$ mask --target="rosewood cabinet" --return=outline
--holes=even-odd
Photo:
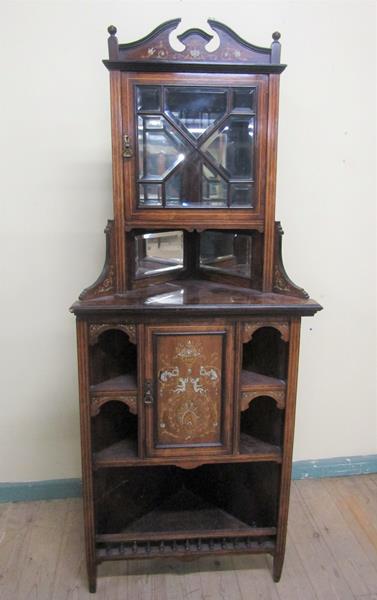
[[[280,34],[274,33],[271,48],[259,48],[244,41],[222,23],[208,21],[220,44],[212,53],[206,47],[212,36],[194,28],[179,36],[180,52],[169,45],[179,19],[161,25],[145,38],[134,43],[118,44],[115,27],[109,27],[109,59],[103,62],[110,71],[113,163],[114,216],[105,229],[107,244],[105,267],[95,284],[84,290],[72,309],[77,319],[85,536],[90,591],[96,591],[97,567],[102,561],[138,558],[267,553],[273,555],[273,577],[278,582],[283,566],[288,511],[301,317],[313,315],[322,308],[288,278],[281,257],[282,229],[274,220],[279,76],[286,66],[280,63]]]

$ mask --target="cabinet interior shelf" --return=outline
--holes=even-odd
[[[272,536],[276,535],[276,527],[260,526],[256,524],[250,525],[217,506],[207,501],[197,494],[183,487],[179,491],[155,508],[134,521],[120,532],[96,534],[96,543],[137,542],[141,543],[150,542],[164,542],[198,540],[209,540],[213,542],[227,543],[227,538],[240,540],[250,538]]]
[[[96,453],[95,456],[95,464],[96,468],[101,468],[131,466],[150,466],[164,464],[173,464],[177,465],[186,463],[188,459],[177,457],[173,458],[138,458],[137,449],[137,441],[134,439],[123,439]],[[282,455],[280,447],[275,445],[264,442],[245,433],[241,433],[240,438],[240,450],[239,454],[219,455],[215,455],[207,457],[201,456],[197,464],[212,463],[248,462],[267,461],[281,462]],[[189,462],[192,462],[192,457]]]
[[[90,391],[92,396],[99,396],[103,394],[110,395],[110,394],[119,395],[129,392],[134,394],[137,393],[137,382],[136,375],[131,373],[118,376],[90,386]],[[254,389],[263,390],[267,393],[269,389],[274,390],[284,390],[286,385],[284,380],[243,369],[241,372],[241,391],[253,391]]]
[[[253,391],[257,389],[262,391],[268,394],[268,390],[284,390],[286,386],[285,381],[281,379],[273,377],[250,371],[243,369],[241,372],[240,383],[241,391]]]
[[[126,394],[128,391],[134,394],[137,393],[137,382],[135,374],[131,374],[122,375],[112,378],[106,380],[100,383],[90,386],[90,392],[92,396],[99,396],[103,394],[109,395],[113,393],[115,395]]]

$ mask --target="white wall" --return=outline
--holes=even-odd
[[[112,214],[108,74],[100,61],[107,56],[106,26],[116,24],[121,42],[138,39],[165,20],[181,16],[188,27],[200,25],[207,16],[226,23],[244,38],[259,45],[269,45],[272,31],[282,31],[283,60],[289,65],[281,80],[281,99],[277,212],[286,232],[284,241],[285,265],[291,277],[325,307],[314,319],[304,319],[303,326],[295,459],[300,459],[376,453],[375,328],[374,175],[375,161],[375,28],[374,1],[212,2],[186,0],[166,2],[118,1],[3,1],[0,8],[1,112],[1,280],[2,286],[1,401],[0,481],[19,481],[80,476],[77,382],[74,320],[67,310],[84,286],[95,281],[104,260],[104,225]]]

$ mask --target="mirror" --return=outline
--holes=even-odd
[[[202,147],[209,155],[224,171],[230,178],[244,178],[249,179],[253,177],[252,168],[253,142],[254,132],[254,117],[242,115],[231,115],[219,129],[212,134]]]
[[[134,240],[135,248],[135,278],[141,278],[150,275],[164,273],[175,270],[179,270],[184,268],[184,240],[182,231],[167,231],[163,232],[144,233],[135,236]]]
[[[252,237],[246,234],[230,232],[224,232],[206,231],[201,233],[200,240],[200,267],[204,269],[226,273],[243,277],[251,278]]]
[[[219,119],[225,115],[227,108],[227,91],[220,88],[205,88],[204,87],[166,87],[165,106],[166,113],[176,121],[178,125],[190,134],[194,139],[198,139],[205,131],[213,126]]]

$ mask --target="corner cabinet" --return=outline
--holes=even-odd
[[[274,219],[279,75],[286,67],[280,63],[280,34],[274,33],[271,48],[259,48],[243,40],[223,24],[210,20],[209,27],[218,35],[219,47],[210,53],[206,46],[213,36],[194,28],[177,37],[181,52],[169,45],[180,20],[165,23],[135,43],[118,44],[115,27],[109,27],[109,59],[103,62],[110,71],[113,165],[114,217],[106,226],[106,262],[97,282],[84,290],[72,308],[77,320],[85,537],[90,592],[96,591],[97,567],[102,561],[158,557],[180,557],[236,553],[270,553],[273,557],[273,577],[278,582],[283,566],[289,500],[301,317],[314,315],[321,307],[287,277],[281,256],[282,228]]]

